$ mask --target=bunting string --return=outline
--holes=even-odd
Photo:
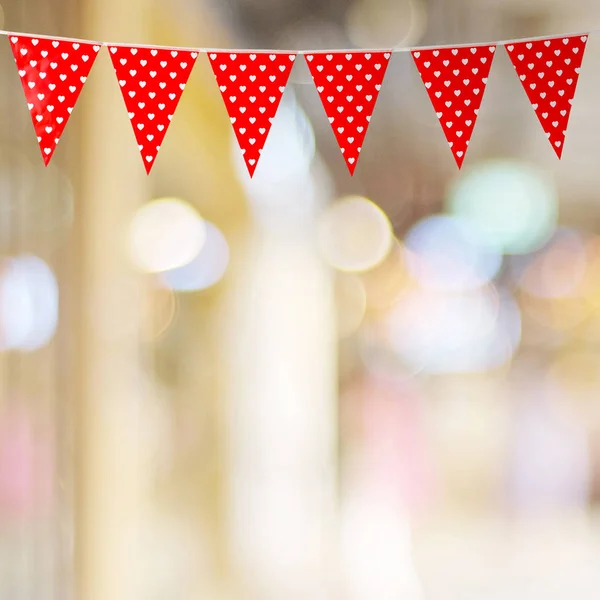
[[[151,48],[171,50],[194,51],[201,53],[218,52],[228,51],[226,52],[283,53],[293,53],[297,55],[312,54],[325,51],[329,53],[366,52],[391,52],[395,53],[410,52],[417,50],[430,50],[446,48],[456,48],[491,45],[502,46],[523,42],[543,41],[568,37],[587,36],[600,33],[600,29],[590,29],[588,30],[522,38],[451,44],[440,44],[425,46],[391,46],[371,48],[313,49],[298,50],[269,48],[263,49],[208,47],[195,46],[191,47],[147,44],[134,44],[139,48]],[[90,43],[105,46],[131,46],[130,43],[100,41],[78,38],[63,37],[4,30],[0,30],[0,35],[7,36],[33,36],[40,39],[46,39],[69,42]]]
[[[553,150],[560,160],[563,152],[568,123],[589,34],[596,31],[499,41],[489,43],[367,49],[306,50],[296,51],[177,47],[100,42],[0,30],[0,34],[8,37],[44,163],[48,166],[102,46],[107,47],[145,169],[150,173],[199,55],[206,53],[250,176],[254,174],[297,57],[303,56],[350,174],[354,174],[391,57],[394,53],[410,52],[458,167],[463,164],[482,103],[493,60],[499,47],[504,47],[533,109]]]

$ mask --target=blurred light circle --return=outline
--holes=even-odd
[[[433,289],[448,290],[465,290],[481,286],[493,279],[498,272],[502,261],[501,255],[484,245],[477,232],[460,219],[451,216],[437,215],[425,219],[416,224],[405,236],[405,261],[410,274],[422,285]]]
[[[550,379],[568,392],[571,397],[578,392],[584,391],[591,392],[590,399],[595,398],[598,387],[600,383],[600,358],[596,352],[591,352],[586,349],[581,350],[573,349],[559,355],[550,368],[548,375]],[[597,402],[593,402],[596,413],[598,410],[598,406]]]
[[[148,295],[147,294],[148,302],[143,311],[142,316],[142,335],[145,341],[155,340],[165,333],[172,323],[175,317],[177,306],[177,300],[172,290],[155,284],[150,287]]]
[[[393,242],[392,227],[386,215],[381,209],[368,199],[357,196],[350,196],[342,199],[331,206],[322,216],[318,230],[318,238],[320,249],[327,262],[334,267],[343,271],[359,272],[371,269],[381,263],[389,253]]]
[[[519,298],[523,313],[531,322],[553,331],[563,333],[581,325],[590,315],[592,309],[585,299],[578,296],[553,298],[543,298],[525,293],[520,293]]]
[[[364,318],[366,309],[366,296],[364,287],[360,279],[355,276],[347,274],[341,274],[336,281],[336,291],[338,326],[338,336],[342,339],[348,338],[358,330]]]
[[[383,262],[370,271],[360,274],[366,292],[367,304],[368,308],[374,310],[385,310],[393,306],[403,292],[411,283],[404,255],[404,246],[394,239],[393,248]]]
[[[556,228],[558,200],[554,185],[539,171],[520,163],[508,161],[493,161],[479,165],[460,177],[451,188],[448,203],[450,212],[466,220],[492,248],[499,248],[506,254],[524,254],[537,249],[548,240]]]
[[[204,221],[192,206],[181,200],[174,198],[165,198],[152,201],[140,208],[133,219],[130,232],[130,248],[133,261],[142,270],[148,272],[160,272],[182,266],[193,260],[199,253],[205,241],[206,229]]]
[[[416,361],[409,363],[403,360],[396,348],[390,332],[389,322],[385,320],[370,320],[362,325],[358,339],[358,352],[364,367],[371,373],[391,374],[396,381],[411,379],[425,366]]]
[[[223,234],[216,226],[209,222],[205,222],[206,232],[205,243],[197,256],[189,263],[181,267],[163,272],[159,277],[162,284],[173,290],[182,292],[202,290],[211,287],[221,280],[228,266],[230,256],[228,244]]]
[[[499,294],[492,286],[462,294],[441,294],[424,289],[412,291],[404,295],[388,319],[389,334],[391,341],[399,355],[413,369],[432,373],[477,372],[498,368],[510,360],[520,341],[521,333],[521,322],[519,310],[514,300],[505,294]]]
[[[586,301],[599,312],[600,310],[600,236],[592,236],[586,243],[587,267],[584,279],[582,283],[582,293]]]
[[[408,45],[415,44],[421,37],[425,30],[427,22],[427,8],[422,0],[356,0],[348,12],[347,17],[347,28],[349,37],[357,47],[375,47]]]
[[[585,242],[580,234],[572,230],[561,228],[556,233],[548,244],[534,255],[526,258],[522,257],[515,257],[512,262],[512,269],[515,274],[521,289],[532,295],[542,298],[558,298],[572,296],[580,292],[586,274],[587,264],[587,256]]]
[[[3,349],[16,349],[31,351],[44,346],[53,338],[57,327],[59,311],[59,289],[54,273],[44,261],[36,256],[25,255],[6,261],[0,280],[0,334]]]

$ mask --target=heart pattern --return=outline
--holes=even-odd
[[[306,54],[305,58],[332,128],[351,175],[354,173],[366,134],[391,56],[390,52],[323,52]]]
[[[458,48],[441,48],[429,50],[415,50],[411,52],[416,66],[426,89],[450,147],[459,168],[462,166],[477,118],[487,83],[496,48],[495,44]]]
[[[561,158],[569,119],[588,36],[577,36],[522,42],[506,45],[506,50],[527,95],[547,137],[559,159]]]
[[[198,53],[193,51],[131,46],[110,46],[109,50],[111,58],[146,171],[149,175],[197,58]]]
[[[265,144],[291,72],[296,57],[295,53],[229,52],[209,53],[209,59],[214,73],[247,168],[252,178]]]
[[[101,46],[97,44],[78,41],[69,41],[18,34],[9,34],[9,39],[44,163],[47,167],[50,161],[93,65]]]

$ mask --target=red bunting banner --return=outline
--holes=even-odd
[[[208,55],[232,125],[250,175],[253,175],[266,141],[296,58],[296,53],[228,52],[215,52]]]
[[[67,41],[43,37],[37,37],[20,34],[10,34],[9,39],[44,163],[48,165],[90,72],[101,46],[97,44],[78,41]]]
[[[285,51],[218,50],[205,48],[173,48],[119,44],[0,31],[8,37],[44,163],[48,166],[102,45],[107,46],[146,172],[150,173],[199,54],[207,55],[250,176],[254,175],[288,82],[297,54],[303,55],[350,174],[354,174],[392,54],[410,51],[458,167],[462,167],[479,113],[497,46],[504,46],[531,104],[556,155],[562,157],[567,129],[589,33],[471,45],[412,48],[289,52]]]
[[[148,175],[152,168],[196,60],[198,53],[185,50],[173,50],[133,46],[110,46],[109,51],[141,155]]]
[[[561,159],[571,109],[588,36],[576,36],[523,42],[506,45],[506,49],[531,104],[554,151]]]
[[[490,44],[483,46],[476,46],[456,48],[440,48],[429,50],[413,50],[412,55],[457,164],[460,169],[464,160],[481,105],[496,47]]]
[[[306,54],[305,58],[312,76],[326,113],[351,175],[354,173],[366,134],[384,78],[391,55],[391,51],[386,52],[323,52]]]

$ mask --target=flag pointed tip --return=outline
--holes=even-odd
[[[561,144],[560,147],[556,147],[555,145],[552,146],[559,160],[562,158],[563,148],[564,144]]]
[[[455,153],[454,155],[455,161],[459,170],[461,170],[465,158],[465,154],[461,155],[463,156],[457,156]]]

